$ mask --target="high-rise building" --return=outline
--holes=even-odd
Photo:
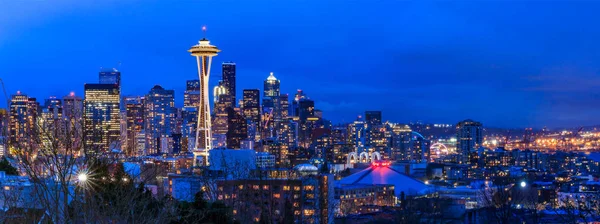
[[[380,111],[365,111],[365,120],[367,124],[372,125],[378,125],[382,124],[382,112]]]
[[[228,91],[226,87],[224,86],[222,81],[219,81],[219,85],[215,86],[213,89],[213,102],[215,105],[216,108],[216,104],[226,95],[228,95]],[[231,96],[230,95],[227,99],[228,103],[232,105],[236,105],[232,103],[230,99]]]
[[[299,102],[304,99],[307,99],[306,95],[304,94],[302,90],[298,89],[296,94],[295,95],[290,108],[290,116],[299,116]]]
[[[83,104],[83,100],[80,96],[76,96],[74,92],[72,92],[68,95],[63,97],[63,106],[62,104],[63,112],[63,117],[65,121],[66,125],[66,130],[72,133],[72,137],[75,139],[81,139],[83,135],[83,125],[84,127],[83,120],[84,113]]]
[[[118,85],[120,92],[121,82],[121,72],[114,68],[102,68],[100,72],[99,73],[99,84],[114,84]]]
[[[72,92],[68,95],[63,97],[63,114],[65,118],[74,119],[78,121],[81,121],[83,116],[83,100],[80,96],[76,96],[74,92]]]
[[[184,107],[199,107],[200,101],[200,85],[199,80],[189,80],[187,81],[186,82],[186,89],[184,92]]]
[[[99,153],[108,151],[111,145],[120,142],[120,95],[119,86],[115,84],[85,84],[84,89],[85,93],[84,100],[84,128],[83,132],[84,142],[84,148],[91,153]]]
[[[262,124],[265,124],[261,128],[263,129],[261,138],[265,138],[272,137],[276,135],[276,128],[281,121],[281,110],[279,102],[280,92],[280,81],[276,79],[272,71],[264,83],[262,105],[263,119]]]
[[[228,148],[233,149],[240,149],[242,140],[248,139],[247,133],[248,133],[246,120],[241,114],[238,108],[226,107],[227,114],[228,128],[226,135],[226,144]]]
[[[473,120],[468,119],[458,123],[456,126],[457,140],[457,150],[461,155],[461,162],[465,164],[470,164],[471,155],[477,147],[481,146],[483,141],[483,128],[481,123]]]
[[[164,143],[172,136],[170,135],[174,133],[175,125],[175,121],[176,109],[174,103],[174,90],[166,90],[158,85],[152,88],[145,98],[145,123],[144,121],[146,136],[146,154],[168,153],[168,146],[173,144]],[[166,151],[160,151],[161,147]]]
[[[30,135],[33,134],[33,130],[36,126],[35,127],[37,116],[37,108],[32,107],[31,99],[35,100],[35,98],[30,98],[26,95],[19,92],[18,91],[16,95],[12,95],[10,103],[9,120],[9,143],[13,144],[17,144],[21,147],[26,147],[30,139]]]
[[[236,64],[233,62],[224,62],[222,65],[222,77],[223,85],[227,91],[227,93],[230,97],[230,103],[234,108],[236,104]]]
[[[244,118],[252,121],[258,123],[260,122],[260,99],[259,90],[257,89],[244,89],[243,92],[243,105],[242,109]]]
[[[137,142],[135,137],[145,128],[144,123],[145,119],[144,115],[145,111],[145,98],[140,96],[128,96],[123,99],[125,106],[126,128],[126,136],[125,147],[127,155],[137,155],[138,153],[136,149]]]
[[[209,39],[203,38],[195,45],[188,50],[196,59],[200,84],[200,103],[198,113],[198,127],[195,141],[196,141],[194,153],[194,166],[198,166],[198,156],[202,157],[201,165],[208,166],[208,152],[212,149],[211,120],[209,96],[209,82],[210,68],[212,60],[212,57],[216,56],[220,50],[215,46],[211,45]]]

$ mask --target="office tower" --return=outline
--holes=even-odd
[[[74,92],[72,92],[68,95],[63,97],[63,106],[62,104],[63,112],[63,118],[66,124],[65,129],[71,133],[73,139],[81,139],[83,135],[83,125],[84,127],[83,120],[84,113],[83,104],[83,100],[80,96],[76,96]]]
[[[282,144],[286,145],[289,150],[295,150],[298,146],[298,123],[292,119],[288,119],[283,122],[281,126],[283,131],[280,135],[279,139]]]
[[[145,97],[145,112],[144,110],[145,123],[144,121],[146,136],[146,154],[167,153],[170,151],[166,142],[174,131],[175,127],[175,116],[176,111],[174,103],[174,90],[167,90],[156,84]],[[161,146],[164,151],[161,151]]]
[[[236,64],[233,62],[224,62],[222,65],[222,77],[223,85],[225,88],[227,93],[230,97],[230,101],[229,103],[233,106],[231,107],[235,107],[236,103]]]
[[[264,82],[263,94],[262,105],[262,113],[263,113],[261,125],[262,132],[261,137],[264,139],[275,135],[276,122],[280,122],[281,118],[280,108],[279,104],[280,88],[280,82],[274,76],[272,71],[268,78]]]
[[[66,133],[64,131],[63,113],[62,104],[61,100],[56,98],[52,96],[44,101],[44,106],[42,107],[40,119],[41,122],[38,122],[38,126],[43,133],[46,133],[45,136],[51,136],[54,138],[64,138]],[[50,138],[43,138],[44,145],[50,145],[51,143]]]
[[[372,125],[378,125],[382,124],[382,112],[380,111],[365,111],[365,120],[367,124]]]
[[[287,94],[281,94],[279,98],[279,104],[280,108],[279,110],[281,114],[281,119],[284,120],[288,118],[289,116],[289,112],[290,108],[289,103],[289,95]]]
[[[62,101],[53,96],[45,100],[44,107],[43,109],[46,110],[47,113],[51,114],[51,118],[54,119],[61,119],[62,117],[63,109],[62,105]]]
[[[376,152],[383,156],[384,159],[389,159],[391,153],[390,149],[391,131],[387,129],[386,125],[380,124],[367,123],[366,128],[366,138],[365,145],[369,153]]]
[[[295,95],[290,108],[290,116],[299,116],[299,102],[304,99],[307,99],[306,95],[304,94],[302,90],[298,89],[296,94]]]
[[[227,108],[231,108],[235,107],[231,103],[231,96],[227,94],[221,94],[215,102],[215,106],[213,111],[212,132],[213,136],[213,140],[218,139],[226,139],[223,137],[227,133],[228,127],[228,117]],[[221,141],[217,141],[219,147],[225,146],[225,142]],[[218,134],[220,136],[214,136]]]
[[[199,107],[200,99],[200,84],[199,80],[189,80],[187,81],[186,82],[186,89],[184,92],[184,107]]]
[[[193,148],[194,150],[196,128],[197,124],[197,107],[183,107],[181,111],[181,115],[182,123],[181,127],[182,139],[183,142],[187,142],[187,144],[181,147],[187,149],[190,153]]]
[[[117,144],[120,140],[120,95],[119,86],[115,84],[85,84],[84,89],[84,128],[83,132],[84,142],[84,148],[91,153],[98,153],[107,152],[110,148],[111,144]]]
[[[354,146],[354,151],[358,154],[363,153],[361,152],[366,152],[365,146],[366,142],[366,125],[365,121],[361,120],[361,119],[360,115],[353,123],[349,125],[349,129],[348,133],[349,135],[348,139],[349,141],[348,143]]]
[[[215,105],[216,108],[216,105],[220,100],[221,99],[225,97],[225,95],[228,95],[228,91],[226,87],[224,85],[222,81],[219,81],[219,84],[213,88],[213,102]],[[230,96],[227,100],[232,105],[236,105],[232,103],[231,102]]]
[[[198,119],[197,132],[195,140],[196,141],[194,153],[194,166],[201,165],[208,166],[208,154],[212,147],[211,122],[209,95],[209,82],[210,68],[213,56],[216,56],[220,50],[215,46],[211,45],[208,39],[204,38],[188,50],[196,59],[200,84],[200,103],[198,113]],[[200,164],[198,164],[198,157],[201,156],[202,160]]]
[[[226,142],[227,148],[234,149],[240,149],[241,145],[241,141],[247,139],[247,127],[246,120],[241,114],[238,108],[226,107],[227,115],[227,119],[228,123],[227,125],[228,129],[226,135]]]
[[[286,144],[283,144],[276,139],[274,138],[270,138],[268,139],[264,139],[262,142],[262,152],[266,152],[270,154],[275,156],[275,166],[278,167],[288,167],[290,163],[289,159],[288,158],[288,148]]]
[[[260,101],[259,90],[257,89],[244,89],[243,92],[243,105],[242,109],[244,118],[248,120],[250,120],[256,123],[260,123]]]
[[[83,113],[83,100],[80,96],[76,96],[74,92],[72,92],[68,95],[63,97],[63,116],[66,118],[70,119],[74,119],[78,122],[82,121]]]
[[[470,159],[472,152],[474,152],[476,148],[482,145],[483,137],[483,128],[481,123],[468,119],[458,123],[456,126],[457,140],[457,150],[461,155],[461,162],[465,164],[470,164]]]
[[[243,117],[246,119],[248,131],[248,138],[253,141],[258,141],[260,138],[260,124],[261,120],[260,105],[260,91],[257,89],[244,89],[243,94],[241,106],[242,112]]]
[[[114,68],[103,68],[99,73],[99,84],[116,84],[118,87],[120,93],[121,81],[121,72]]]
[[[429,140],[425,139],[420,133],[413,131],[411,136],[410,143],[410,154],[409,158],[411,161],[420,162],[429,162],[430,157],[430,153],[429,149],[431,144]]]
[[[35,98],[30,98],[26,95],[19,92],[18,91],[16,95],[12,95],[10,103],[9,120],[9,143],[16,144],[20,147],[27,147],[30,139],[30,135],[34,133],[33,130],[36,126],[35,127],[37,116],[37,108],[33,107],[34,104],[30,102],[31,100],[35,101]]]
[[[412,129],[408,125],[398,124],[392,124],[391,127],[392,131],[391,142],[391,159],[398,161],[407,161],[411,160],[411,151],[410,153],[411,145]]]
[[[137,155],[136,144],[136,136],[145,128],[144,123],[145,119],[144,115],[145,111],[145,98],[138,96],[127,96],[129,97],[124,97],[123,101],[125,105],[126,129],[126,142],[125,147],[127,155]]]

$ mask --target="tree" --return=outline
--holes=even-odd
[[[0,162],[0,171],[4,171],[7,175],[18,175],[18,170],[10,164],[6,157],[2,157],[2,159]]]

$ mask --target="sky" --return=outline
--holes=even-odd
[[[406,123],[413,121],[436,123],[453,123],[469,118],[483,122],[484,126],[503,127],[569,127],[600,124],[600,28],[600,1],[387,1],[365,0],[208,1],[111,1],[18,1],[0,0],[0,74],[10,95],[18,90],[41,101],[50,96],[63,96],[72,91],[83,96],[83,83],[97,83],[99,67],[117,67],[122,73],[122,90],[124,95],[144,95],[156,84],[175,91],[177,105],[182,104],[186,80],[197,78],[195,60],[185,51],[203,37],[201,26],[207,25],[206,37],[223,51],[213,60],[210,83],[216,85],[221,76],[220,63],[231,60],[237,64],[237,94],[239,100],[243,89],[262,89],[263,82],[272,71],[281,82],[281,92],[292,95],[301,88],[323,113],[324,117],[335,122],[351,122],[366,110],[382,110],[384,120]]]

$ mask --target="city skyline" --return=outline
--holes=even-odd
[[[0,25],[4,35],[0,39],[0,67],[6,68],[0,76],[5,82],[9,95],[18,90],[41,100],[53,96],[62,97],[73,91],[82,97],[84,83],[95,83],[99,66],[114,67],[121,61],[119,70],[123,72],[122,95],[142,95],[156,84],[175,91],[176,105],[181,107],[186,80],[195,79],[193,61],[181,50],[201,36],[201,25],[208,25],[208,37],[225,51],[214,63],[210,89],[218,83],[221,62],[232,61],[237,64],[237,99],[242,99],[242,89],[261,89],[263,81],[272,71],[281,82],[281,93],[294,94],[296,89],[302,89],[333,123],[350,122],[368,110],[383,110],[383,119],[403,123],[420,120],[433,123],[454,123],[469,118],[482,122],[489,127],[573,127],[600,123],[593,115],[599,110],[593,107],[597,101],[590,92],[598,81],[595,51],[599,47],[592,40],[597,39],[598,31],[584,31],[572,26],[575,18],[591,18],[598,3],[559,3],[551,6],[540,3],[476,3],[479,13],[467,13],[472,6],[464,3],[391,3],[364,6],[375,18],[351,19],[363,5],[358,2],[345,5],[309,2],[304,5],[294,3],[265,5],[260,3],[249,11],[242,2],[227,9],[242,15],[258,17],[246,22],[254,25],[239,26],[237,21],[218,21],[210,17],[223,11],[208,12],[205,16],[174,15],[168,18],[154,18],[149,15],[136,16],[118,11],[136,3],[100,3],[92,7],[86,2],[59,9],[60,4],[41,10],[45,3],[34,6],[26,6],[3,2],[4,7],[16,12],[27,11],[39,12],[19,17],[9,13]],[[370,59],[363,60],[349,54],[353,46],[366,42],[376,47],[369,50]],[[185,7],[158,3],[132,9],[138,13],[157,7],[183,11],[198,6],[189,2]],[[55,52],[50,56],[41,56],[24,60],[26,49],[32,45],[43,51]],[[399,18],[372,14],[387,7],[410,13]],[[270,20],[287,13],[305,13],[316,7],[315,14],[306,14],[307,20],[287,17],[278,22]],[[208,7],[223,8],[219,3],[209,3]],[[505,20],[489,21],[491,16],[498,16]],[[331,15],[321,16],[317,13],[331,10]],[[21,77],[32,77],[26,86]],[[113,20],[104,20],[103,14],[117,18]],[[539,10],[529,15],[530,6]],[[558,8],[558,15],[548,17]],[[251,56],[262,50],[260,57]],[[363,81],[360,76],[373,77]],[[459,41],[463,35],[469,40]],[[553,37],[562,37],[558,43]],[[385,52],[392,56],[383,58]],[[365,66],[355,66],[359,61]]]

